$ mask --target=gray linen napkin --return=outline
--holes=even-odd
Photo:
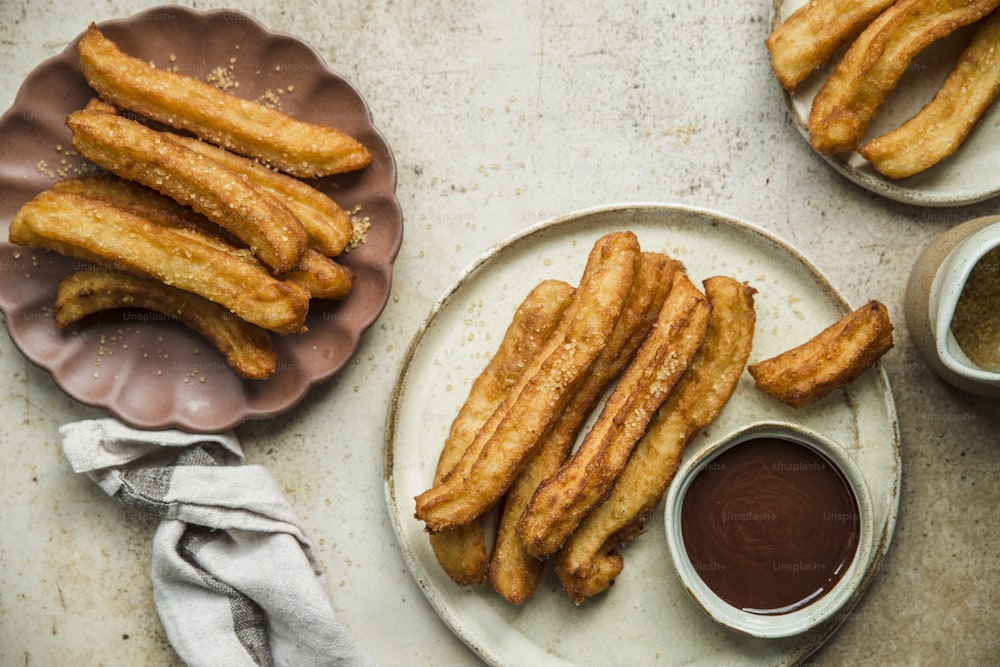
[[[354,643],[335,617],[324,586],[321,570],[299,521],[268,471],[261,466],[243,465],[243,453],[235,434],[197,435],[177,430],[145,431],[134,429],[111,418],[68,423],[60,429],[64,451],[75,473],[86,473],[109,495],[128,506],[162,517],[152,545],[152,580],[156,607],[170,642],[182,660],[190,666],[266,666],[375,665]]]

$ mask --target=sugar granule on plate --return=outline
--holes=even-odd
[[[223,90],[238,86],[230,71],[220,65],[206,75],[206,81]]]
[[[218,66],[212,69],[206,76],[206,81],[214,85],[222,90],[239,87],[239,83],[235,78],[233,74],[236,62],[236,57],[231,57],[229,63],[228,67],[222,66]]]
[[[57,178],[58,174],[53,170],[49,168],[47,162],[44,160],[40,160],[36,165],[36,171],[51,178]]]
[[[281,109],[281,98],[280,100],[281,89],[277,92],[269,89],[259,96],[257,100],[260,104],[276,109]]]
[[[350,216],[352,227],[352,233],[345,251],[349,251],[366,242],[367,237],[367,233],[371,225],[370,217],[360,215],[361,207],[359,204],[350,212]]]

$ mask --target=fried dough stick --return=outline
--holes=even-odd
[[[78,45],[80,68],[89,83],[105,101],[148,117],[175,128],[189,131],[199,137],[240,154],[257,159],[295,176],[312,177],[341,173],[362,168],[369,164],[371,157],[367,149],[355,139],[332,127],[297,120],[285,113],[259,103],[238,98],[196,78],[156,68],[142,60],[125,54],[92,23]]]
[[[173,133],[170,138],[207,157],[213,158],[235,171],[246,175],[249,180],[278,198],[298,218],[305,228],[311,246],[324,255],[334,257],[340,254],[349,242],[353,230],[350,216],[335,202],[320,191],[298,179],[270,169],[255,160],[249,159],[195,138]],[[84,109],[115,114],[121,113],[118,107],[93,97]]]
[[[896,0],[810,0],[784,20],[765,41],[771,57],[771,67],[782,86],[790,93],[817,68],[829,60],[836,49],[854,38]]]
[[[748,368],[759,389],[796,408],[808,405],[853,380],[870,367],[893,346],[893,329],[886,307],[876,300],[871,302],[846,315],[803,344],[771,358],[752,364]]]
[[[276,279],[258,264],[194,241],[177,231],[161,227],[116,206],[71,193],[49,190],[39,194],[19,210],[11,221],[8,238],[12,243],[54,251],[64,255],[153,277],[180,289],[198,294],[225,307],[244,320],[280,334],[304,332],[310,296],[306,289],[289,281]]]
[[[276,197],[298,218],[305,228],[311,246],[326,256],[334,257],[341,254],[350,240],[353,230],[351,219],[347,212],[321,191],[304,182],[280,172],[275,171],[256,161],[249,159],[213,145],[190,137],[175,135],[174,140],[202,155],[215,160],[229,168],[245,175],[253,183]]]
[[[549,433],[505,495],[502,504],[494,547],[490,556],[489,579],[495,591],[512,604],[523,604],[535,591],[543,573],[544,561],[532,557],[523,548],[517,529],[521,515],[540,484],[557,471],[569,455],[580,429],[599,401],[606,388],[628,364],[650,331],[670,289],[674,273],[681,268],[679,263],[661,253],[643,252],[636,278],[621,315],[602,352]]]
[[[271,377],[276,367],[276,352],[270,335],[264,330],[243,320],[231,316],[225,308],[200,296],[171,287],[153,279],[126,272],[94,268],[79,270],[65,277],[59,284],[55,306],[56,327],[63,328],[97,312],[127,308],[140,308],[154,311],[175,319],[200,334],[222,353],[227,363],[239,378],[261,380]]]
[[[617,548],[641,534],[647,516],[661,500],[678,467],[684,447],[699,432],[713,422],[734,393],[750,353],[756,320],[753,288],[725,276],[716,276],[704,281],[705,292],[712,306],[712,313],[705,339],[693,362],[659,410],[651,425],[632,453],[609,498],[588,515],[555,556],[555,571],[564,589],[576,605],[605,590],[621,572],[624,562]]]
[[[111,204],[155,224],[172,229],[194,240],[254,263],[259,262],[237,239],[193,210],[149,188],[110,174],[88,174],[58,181],[51,188],[56,191],[72,193]],[[309,247],[305,252],[298,266],[290,271],[278,275],[280,279],[289,280],[306,288],[314,299],[341,299],[348,295],[353,285],[354,275],[349,269]]]
[[[440,482],[455,466],[490,416],[505,400],[521,375],[556,327],[571,301],[575,289],[563,281],[545,280],[531,290],[517,309],[496,352],[472,385],[468,396],[453,421],[440,455],[435,473],[435,483]],[[431,546],[442,569],[459,585],[481,584],[486,582],[489,562],[483,521],[481,517],[456,528],[429,534]]]
[[[308,290],[313,298],[333,300],[343,299],[350,295],[354,282],[354,273],[343,265],[313,249],[307,249],[298,265],[292,270],[279,274],[278,277],[300,284]]]
[[[152,189],[109,173],[97,173],[80,175],[56,181],[51,187],[53,191],[78,195],[113,205],[156,224],[171,229],[197,232],[207,238],[212,238],[220,247],[235,246],[239,243],[238,239],[188,207],[184,206]],[[252,259],[250,252],[244,249],[243,254]]]
[[[653,329],[627,368],[605,404],[594,426],[585,437],[579,448],[553,476],[540,485],[522,516],[518,528],[525,551],[537,558],[543,558],[557,551],[589,512],[607,498],[634,447],[645,431],[650,421],[693,359],[705,336],[711,311],[709,301],[693,284],[685,273],[678,272]]]
[[[71,130],[73,147],[83,156],[103,168],[127,180],[138,182],[191,207],[238,238],[245,244],[268,266],[278,273],[296,268],[308,244],[308,238],[302,223],[287,208],[271,195],[249,182],[247,178],[213,160],[206,158],[174,141],[171,133],[156,131],[123,116],[92,110],[80,110],[69,115],[67,123]]]
[[[832,154],[857,148],[875,115],[907,69],[912,59],[930,44],[963,26],[979,20],[1000,5],[1000,0],[899,0],[876,19],[860,34],[814,98],[808,122],[811,144],[819,153]]]
[[[432,533],[464,524],[483,514],[499,500],[537,448],[561,411],[598,356],[619,317],[634,279],[640,256],[638,240],[633,232],[615,232],[602,237],[594,244],[573,300],[559,325],[543,349],[521,377],[509,396],[470,445],[455,468],[440,482],[416,497],[416,515]]]
[[[963,50],[956,65],[932,100],[920,111],[897,129],[862,145],[859,151],[879,172],[893,179],[906,178],[933,166],[958,150],[1000,93],[1000,10],[995,10],[976,30],[969,45]]]

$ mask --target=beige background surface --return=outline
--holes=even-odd
[[[876,581],[837,635],[810,660],[813,665],[997,665],[1000,652],[1000,445],[997,403],[962,395],[938,381],[916,355],[903,324],[901,305],[906,278],[919,251],[935,235],[964,220],[998,211],[997,201],[950,209],[927,209],[890,202],[848,183],[810,150],[789,120],[762,43],[769,30],[770,3],[621,2],[473,2],[232,2],[270,28],[296,35],[363,92],[379,127],[395,151],[406,231],[390,303],[348,368],[285,416],[239,428],[250,461],[268,466],[306,522],[326,570],[334,607],[357,641],[385,665],[473,665],[478,661],[438,620],[411,579],[398,552],[383,501],[382,446],[387,402],[404,349],[434,302],[467,264],[488,248],[529,225],[578,209],[623,201],[682,203],[709,208],[758,224],[783,237],[815,262],[855,306],[875,297],[886,303],[897,325],[897,345],[884,361],[896,397],[902,435],[903,487],[895,541]],[[61,454],[56,428],[64,422],[100,414],[65,397],[45,374],[24,360],[5,335],[0,337],[0,435],[5,459],[0,471],[4,521],[0,534],[0,665],[169,664],[175,661],[153,608],[148,576],[151,521],[124,511],[86,479],[73,476]],[[7,109],[26,74],[84,30],[86,22],[125,16],[155,3],[133,1],[56,3],[12,0],[0,7],[0,107]]]

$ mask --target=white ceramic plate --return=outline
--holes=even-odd
[[[446,433],[471,384],[495,350],[520,300],[543,278],[558,278],[577,283],[591,247],[599,235],[618,230],[634,230],[644,249],[665,251],[683,262],[696,283],[714,274],[727,274],[756,287],[757,327],[752,362],[805,340],[846,312],[849,306],[814,266],[783,242],[753,226],[701,209],[643,205],[596,209],[568,216],[533,228],[483,255],[440,300],[409,348],[395,388],[388,416],[385,469],[386,497],[402,552],[413,577],[445,623],[490,665],[542,665],[720,664],[769,665],[799,663],[831,635],[868,584],[889,544],[894,528],[901,470],[894,403],[882,368],[871,370],[846,389],[800,411],[788,408],[758,392],[747,373],[718,421],[688,446],[687,457],[724,433],[750,422],[768,419],[800,422],[841,442],[857,460],[873,490],[877,551],[868,577],[844,612],[822,627],[791,639],[760,640],[733,633],[714,623],[690,600],[672,569],[659,508],[653,511],[646,532],[625,549],[625,569],[611,589],[575,608],[549,570],[533,598],[516,608],[485,587],[463,588],[453,583],[438,566],[421,523],[413,517],[415,497],[429,486]]]
[[[853,182],[870,191],[896,201],[925,206],[953,206],[969,204],[988,199],[1000,193],[1000,171],[996,167],[1000,154],[1000,105],[994,104],[964,144],[956,153],[929,169],[906,179],[894,180],[881,175],[856,151],[839,155],[821,155],[834,169]],[[913,60],[908,71],[873,121],[865,140],[874,138],[896,128],[917,112],[931,99],[951,70],[957,57],[970,35],[972,27],[966,27],[932,45]],[[831,62],[816,72],[792,93],[782,92],[792,117],[804,138],[808,141],[807,121],[813,99],[839,58],[839,53]],[[807,0],[774,0],[771,28],[775,28],[794,11],[805,4]],[[775,78],[775,89],[781,89]]]

